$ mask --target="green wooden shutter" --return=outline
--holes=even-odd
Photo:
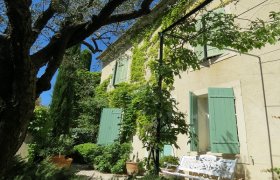
[[[198,135],[197,137],[198,131],[198,113],[197,96],[195,95],[191,92],[189,92],[189,97],[190,105],[189,103],[190,111],[189,109],[190,124],[191,128],[190,129],[191,139],[191,143],[190,145],[191,151],[197,151],[198,149]]]
[[[119,131],[120,127],[119,127],[121,120],[122,109],[114,108],[104,108],[102,111],[101,117],[99,130],[97,144],[105,145],[110,144],[111,144],[116,141],[119,137]]]
[[[235,112],[234,95],[232,88],[209,88],[208,91],[209,118],[210,122],[210,134],[211,152],[214,152],[230,154],[239,154],[239,144],[237,130],[237,125]]]
[[[207,46],[207,57],[211,57],[223,54],[224,52],[224,50],[221,50],[215,47],[208,45]],[[213,11],[215,13],[225,13],[225,12],[224,8],[219,8]],[[210,22],[206,22],[209,24],[207,24],[208,28],[210,26],[211,28],[212,23]],[[211,31],[219,31],[220,29],[218,28],[216,29],[211,29]]]
[[[116,66],[115,72],[114,85],[116,85],[122,82],[125,82],[127,79],[128,62],[128,61],[127,57],[122,59],[118,60]]]

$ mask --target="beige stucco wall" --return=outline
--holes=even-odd
[[[268,134],[266,126],[266,120],[265,116],[263,95],[259,65],[257,58],[244,55],[238,55],[224,60],[211,65],[209,68],[203,68],[199,71],[185,72],[181,74],[182,78],[176,78],[174,85],[175,89],[173,93],[179,103],[179,109],[187,114],[189,107],[188,92],[192,91],[198,95],[204,94],[208,87],[233,87],[236,99],[236,108],[238,129],[240,145],[240,153],[239,162],[246,165],[247,175],[251,179],[264,179],[269,178],[268,174],[261,172],[265,169],[270,168],[270,162],[268,138]],[[265,90],[267,97],[267,105],[271,104],[278,105],[280,104],[280,98],[276,98],[280,91],[280,86],[275,82],[280,82],[280,74],[279,70],[280,66],[280,61],[263,64],[265,86]],[[274,164],[279,166],[280,147],[278,130],[279,126],[279,121],[271,119],[272,115],[277,116],[277,111],[279,114],[279,107],[273,107],[272,111],[268,106],[269,118],[271,132],[273,156]],[[191,153],[187,144],[187,137],[181,135],[178,139],[181,149],[177,150],[176,154],[180,156]],[[274,57],[280,57],[280,51],[278,51],[278,55],[274,55]],[[262,61],[269,61],[264,56]]]

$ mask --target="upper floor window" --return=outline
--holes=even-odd
[[[124,56],[121,57],[121,58],[117,60],[115,66],[113,74],[113,85],[116,85],[122,82],[126,82],[128,78],[127,79],[128,71],[128,61],[129,61],[128,57]]]
[[[199,45],[195,47],[195,52],[198,57],[199,60],[202,61],[206,60],[212,57],[214,57],[220,55],[224,53],[224,50],[221,50],[215,47],[208,45],[204,44],[206,45]],[[219,31],[219,28],[214,29],[212,28],[211,30],[211,22],[204,22],[200,20],[200,22],[199,20],[196,26],[196,29],[203,32],[205,29],[213,31]],[[214,10],[213,13],[225,13],[225,12],[224,8],[221,8]],[[201,34],[203,37],[203,33]]]

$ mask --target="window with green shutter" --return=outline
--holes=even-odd
[[[116,64],[114,69],[113,78],[113,85],[116,85],[122,82],[125,82],[127,79],[128,63],[128,58],[124,56],[120,59],[116,61]]]
[[[236,115],[235,110],[235,100],[234,93],[232,88],[208,88],[208,94],[197,96],[190,92],[190,109],[189,113],[190,119],[190,134],[197,134],[198,139],[196,144],[196,139],[191,136],[191,151],[209,151],[217,153],[232,154],[239,154],[239,143],[238,136]]]
[[[209,114],[210,128],[210,134],[211,152],[225,153],[232,154],[239,154],[239,144],[237,130],[237,124],[235,111],[234,94],[232,88],[209,88],[208,91]]]
[[[208,59],[208,58],[220,55],[224,53],[224,50],[221,50],[215,47],[209,45],[205,45],[203,46],[199,45],[195,47],[195,52],[198,57],[198,59],[203,61],[204,60]],[[196,25],[196,27],[197,31],[201,31],[201,30],[206,28],[211,27],[211,22],[202,22],[200,19]],[[213,11],[215,13],[225,13],[225,12],[224,8],[220,8]],[[212,29],[210,28],[211,31],[216,31],[220,29]],[[204,52],[206,51],[207,53]]]
[[[111,144],[115,142],[119,137],[119,133],[121,120],[122,116],[122,109],[114,108],[104,108],[102,111],[100,122],[99,129],[97,144],[104,145]]]
[[[198,149],[198,135],[197,137],[198,131],[198,116],[197,97],[197,96],[193,94],[195,93],[189,92],[190,110],[189,109],[190,126],[190,145],[191,151],[197,151]]]

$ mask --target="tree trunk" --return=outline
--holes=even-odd
[[[34,109],[36,77],[34,68],[30,60],[29,53],[29,49],[22,47],[17,48],[13,48],[9,42],[0,45],[0,80],[1,84],[0,93],[0,143],[1,150],[0,157],[0,176],[4,172],[8,165],[10,160],[15,154],[20,147],[25,138],[27,128]]]

